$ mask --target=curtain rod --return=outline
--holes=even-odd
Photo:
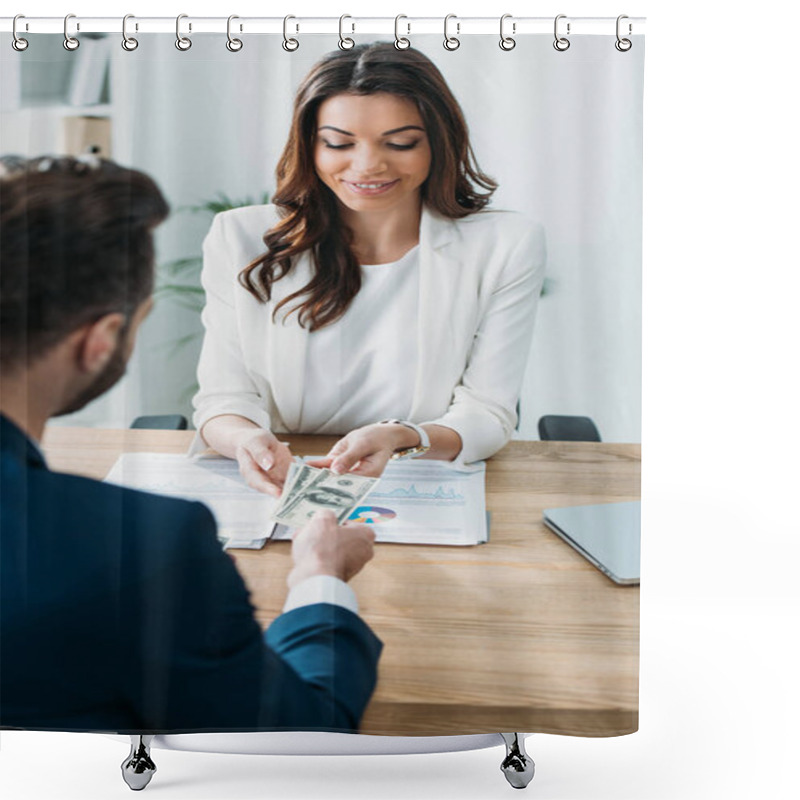
[[[232,31],[238,34],[283,34],[286,24],[291,34],[338,34],[340,30],[339,17],[282,17],[236,17],[232,22]],[[347,15],[340,25],[345,34],[370,34],[393,35],[397,24],[400,35],[429,34],[444,34],[445,17],[359,17]],[[559,31],[575,35],[614,35],[617,29],[617,17],[573,17],[559,15]],[[70,15],[68,25],[70,36],[78,36],[82,33],[122,33],[122,17],[85,17]],[[493,17],[450,17],[448,31],[458,35],[500,34],[500,15]],[[507,35],[553,34],[555,17],[515,17],[505,14],[504,31]],[[183,15],[180,23],[182,35],[205,33],[227,34],[228,17],[199,17]],[[127,23],[128,36],[137,33],[176,33],[176,17],[139,17],[131,16]],[[21,16],[17,21],[17,33],[64,33],[65,21],[64,17],[49,17]],[[623,36],[644,34],[646,17],[626,17],[622,22]],[[12,33],[13,17],[1,17],[0,32]]]

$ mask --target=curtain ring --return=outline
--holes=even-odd
[[[231,52],[239,52],[243,47],[243,43],[240,39],[232,37],[231,28],[232,20],[240,18],[236,15],[229,15],[227,22],[227,35],[226,48]]]
[[[135,18],[133,14],[127,14],[123,17],[122,28],[122,38],[121,47],[126,51],[131,52],[137,49],[139,44],[136,38],[128,36],[127,31],[127,20]],[[135,28],[138,30],[138,23]]]
[[[186,51],[191,48],[192,42],[190,38],[181,35],[180,28],[181,19],[188,18],[188,14],[179,14],[176,19],[176,36],[175,47],[181,51]],[[191,33],[191,22],[189,25],[189,30]]]
[[[76,51],[80,45],[79,40],[75,37],[70,36],[68,30],[68,23],[71,18],[76,18],[76,14],[66,14],[64,21],[64,39],[63,46],[67,51]]]
[[[450,36],[448,32],[448,24],[450,19],[457,19],[456,14],[449,14],[445,16],[444,25],[444,36],[443,47],[450,52],[457,50],[460,46],[460,41],[457,37],[460,32],[460,22],[456,21],[456,36]]]
[[[296,51],[299,47],[299,43],[298,39],[288,37],[288,24],[289,20],[294,20],[297,18],[291,14],[284,17],[283,28],[283,39],[282,46],[285,51],[290,52]],[[296,25],[296,32],[299,32],[299,25]]]
[[[568,18],[565,14],[560,14],[555,17],[554,26],[554,41],[553,46],[557,51],[562,52],[568,50],[571,44],[570,40],[559,35],[558,27],[559,25],[559,20]],[[569,35],[571,31],[571,24],[567,21],[566,34]]]
[[[632,47],[632,43],[630,39],[626,38],[621,38],[620,32],[621,26],[621,20],[630,18],[626,15],[620,15],[616,21],[616,37],[615,48],[621,52],[628,52]],[[632,34],[632,25],[628,22],[628,34]]]
[[[339,40],[338,45],[341,50],[348,50],[355,46],[355,42],[352,38],[344,36],[343,29],[343,24],[345,19],[352,19],[351,15],[345,14],[339,17]],[[351,33],[354,33],[355,27],[354,23],[351,23]]]
[[[402,18],[408,20],[406,15],[402,14],[395,17],[394,32],[395,40],[394,45],[397,50],[406,50],[412,45],[408,38],[399,36],[399,22]],[[407,34],[410,34],[410,25],[407,21]]]
[[[24,15],[18,14],[13,18],[12,29],[13,38],[12,42],[12,46],[15,51],[20,52],[26,50],[29,45],[29,41],[19,36],[17,32],[17,20],[26,18]]]
[[[516,45],[515,39],[510,36],[506,36],[504,30],[505,24],[505,20],[513,18],[511,14],[503,14],[500,20],[500,38],[499,47],[505,51],[510,51],[514,49]],[[512,21],[512,33],[516,34],[516,23]]]

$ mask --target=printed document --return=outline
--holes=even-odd
[[[348,519],[372,525],[378,542],[448,545],[475,545],[489,540],[485,504],[485,465],[481,462],[456,470],[446,462],[423,460],[389,461],[379,482],[350,515]],[[272,523],[271,517],[279,500],[249,488],[240,474],[235,460],[212,456],[189,457],[177,454],[127,453],[120,456],[106,480],[123,486],[205,503],[215,515],[221,540],[226,548],[260,548],[268,538],[289,539],[292,532],[290,528]]]
[[[272,531],[273,524],[270,520],[273,506],[277,503],[277,499],[249,488],[240,474],[237,461],[218,456],[194,458],[179,454],[143,453],[124,453],[117,460],[105,480],[126,487],[203,503],[211,509],[217,521],[218,537],[226,549],[240,548],[257,549],[264,546]]]
[[[366,523],[374,528],[378,542],[448,545],[474,545],[488,541],[485,502],[485,466],[483,462],[457,470],[445,462],[429,460],[389,461],[378,483],[349,516],[350,520]],[[291,538],[291,531],[281,524],[272,536],[276,539]]]

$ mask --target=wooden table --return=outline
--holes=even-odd
[[[634,732],[638,726],[638,587],[615,585],[543,525],[542,510],[549,507],[639,499],[640,445],[594,443],[512,442],[487,464],[486,505],[491,514],[491,542],[473,548],[377,544],[375,559],[352,581],[364,617],[384,643],[377,689],[362,722],[363,734],[435,735],[515,731],[605,736]],[[50,426],[43,441],[50,468],[103,478],[122,451],[186,452],[193,432],[81,429]],[[290,567],[289,542],[270,542],[263,551],[236,551],[236,562],[252,594],[259,621],[265,626],[280,612],[286,592],[285,579]],[[290,436],[293,452],[322,455],[334,441],[331,437]]]

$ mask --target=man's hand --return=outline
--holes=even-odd
[[[257,428],[237,432],[233,438],[235,449],[235,456],[239,464],[239,469],[249,487],[277,497],[281,492],[293,457],[287,445],[281,442],[269,431]]]
[[[393,454],[397,450],[419,445],[419,435],[412,429],[406,426],[397,424],[371,424],[354,430],[338,441],[330,451],[326,457],[308,462],[311,466],[322,467],[329,467],[334,473],[341,474],[349,472],[370,477],[380,477]]]
[[[347,523],[339,527],[334,512],[327,510],[322,510],[317,512],[311,521],[295,532],[292,547],[292,555],[294,566],[288,577],[287,582],[290,589],[306,578],[318,575],[330,575],[346,582],[360,571],[373,556],[374,530],[365,524]]]

